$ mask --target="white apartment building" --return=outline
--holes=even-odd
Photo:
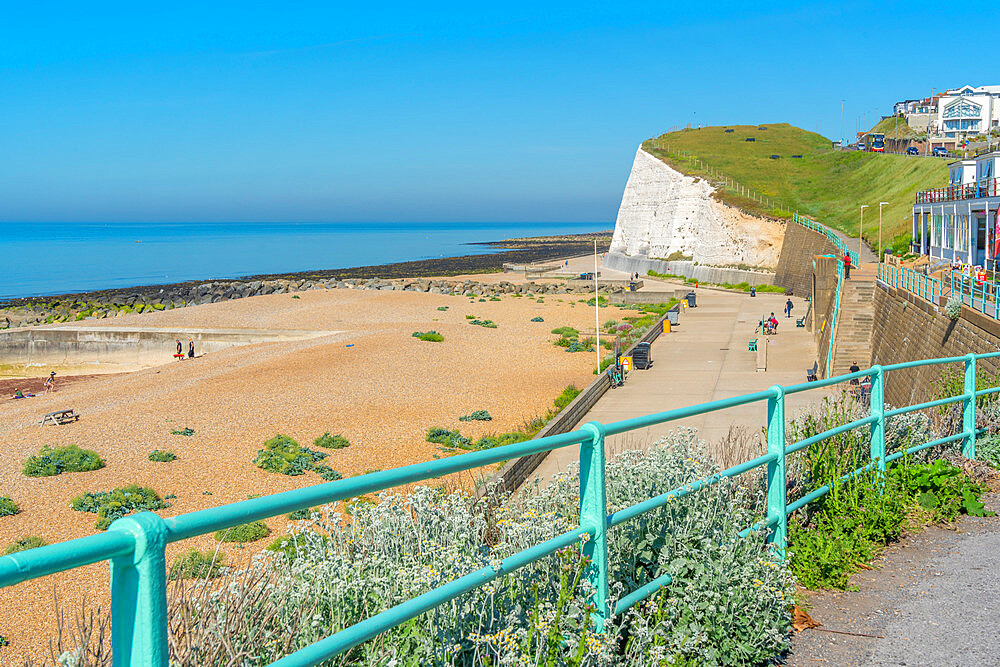
[[[967,85],[947,92],[935,98],[937,115],[934,125],[937,135],[951,139],[959,139],[985,133],[1000,126],[1000,86],[983,86],[975,87]]]

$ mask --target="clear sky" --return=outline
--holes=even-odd
[[[914,2],[851,3],[507,2],[484,8],[477,3],[254,2],[160,3],[3,2],[0,42],[0,221],[440,220],[459,221],[613,221],[635,149],[644,138],[684,124],[789,122],[836,139],[840,137],[840,99],[846,99],[845,134],[853,134],[859,115],[889,112],[893,101],[963,84],[1000,84],[993,33],[1000,11],[982,2],[957,24],[954,4]]]

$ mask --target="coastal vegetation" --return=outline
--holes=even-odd
[[[444,339],[443,335],[435,331],[431,330],[432,331],[423,332],[417,331],[412,333],[411,336],[422,341],[433,342],[442,342]]]
[[[350,443],[348,439],[340,434],[332,435],[328,432],[323,432],[325,433],[318,437],[313,442],[314,446],[321,447],[328,449],[340,449],[348,447]]]
[[[29,457],[25,462],[22,469],[24,475],[30,477],[45,477],[58,475],[64,473],[93,471],[104,467],[104,462],[101,457],[91,450],[82,449],[75,445],[69,445],[58,447],[44,446],[38,455]]]
[[[225,556],[223,552],[214,550],[206,552],[201,552],[193,548],[175,557],[168,574],[168,580],[209,580],[219,576],[224,566]]]
[[[17,540],[9,545],[4,550],[4,555],[8,555],[35,548],[47,545],[48,542],[37,536],[26,536]]]
[[[171,451],[158,449],[152,451],[148,457],[150,461],[159,462],[171,462],[177,459],[177,457],[175,453]]]
[[[292,438],[285,435],[279,434],[265,441],[263,449],[259,450],[254,460],[254,465],[259,468],[268,472],[293,476],[303,475],[307,470],[315,472],[326,481],[334,481],[342,478],[342,474],[320,462],[328,457],[329,453],[316,451],[300,445]]]
[[[11,516],[16,514],[19,512],[19,508],[15,502],[8,496],[0,496],[0,517],[7,516]]]
[[[469,422],[470,421],[488,421],[492,420],[491,414],[486,410],[477,410],[467,415],[459,416],[459,421]]]
[[[482,320],[478,319],[473,319],[468,322],[469,324],[486,328],[497,328],[497,324],[490,320]]]
[[[174,429],[170,431],[170,434],[175,435],[190,437],[194,435],[195,431],[189,427],[185,427],[181,429]]]
[[[229,528],[219,530],[215,532],[215,539],[221,542],[227,542],[246,543],[256,541],[265,537],[270,534],[270,530],[263,521],[255,521],[248,523],[239,525]]]
[[[99,530],[106,530],[114,520],[135,512],[160,509],[168,506],[153,489],[135,484],[131,484],[121,488],[117,488],[104,492],[88,492],[74,498],[71,502],[72,510],[97,514],[98,520],[94,526]]]
[[[883,211],[883,237],[887,242],[895,235],[900,238],[910,233],[911,208],[916,191],[947,185],[948,176],[946,160],[898,155],[834,150],[830,141],[818,134],[783,123],[767,125],[767,132],[758,131],[757,126],[740,125],[683,130],[662,135],[643,144],[645,150],[685,174],[707,179],[718,186],[717,195],[722,201],[756,215],[788,218],[795,211],[854,236],[858,234],[859,204],[889,201]],[[864,237],[871,242],[877,240],[879,215],[870,215],[865,218]],[[766,202],[743,196],[738,189],[724,186],[728,178],[763,195]],[[780,159],[771,159],[770,155],[780,155]],[[755,138],[753,142],[743,141],[748,137]]]

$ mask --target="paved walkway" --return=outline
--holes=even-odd
[[[680,312],[680,325],[657,339],[652,346],[653,368],[643,371],[633,371],[622,388],[610,390],[581,421],[610,422],[756,391],[777,384],[789,385],[805,381],[805,369],[811,366],[816,356],[816,347],[811,334],[780,314],[787,297],[780,294],[761,294],[754,298],[741,293],[702,288],[696,290],[698,307]],[[733,425],[741,425],[758,435],[765,422],[767,408],[761,403],[690,418],[608,438],[608,454],[627,448],[645,449],[664,434],[680,425],[695,427],[708,442],[714,443],[726,436]],[[756,354],[747,350],[748,339],[759,336],[753,332],[762,314],[779,313],[779,334],[769,339],[766,372],[756,372]],[[535,473],[544,478],[563,470],[579,457],[576,448],[565,448],[551,452]],[[814,391],[788,397],[788,414],[795,414],[796,408],[819,399]],[[803,316],[806,308],[805,300],[793,297],[793,316]]]
[[[1000,518],[960,517],[955,531],[932,527],[890,549],[871,571],[862,571],[851,578],[851,584],[859,589],[855,592],[821,592],[809,594],[810,614],[822,626],[796,634],[786,664],[795,667],[818,665],[897,665],[941,667],[1000,665],[1000,533]],[[992,511],[1000,510],[1000,500],[995,494],[983,499]]]

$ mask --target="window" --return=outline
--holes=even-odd
[[[932,244],[936,247],[942,247],[942,217],[939,213],[932,216]]]
[[[981,115],[981,106],[969,100],[959,99],[948,104],[943,110],[941,116],[944,119],[977,118]]]
[[[949,214],[942,215],[945,231],[945,240],[944,247],[954,249],[955,245],[955,227],[953,215]]]
[[[957,230],[957,242],[954,250],[965,251],[969,249],[969,217],[966,213],[956,216]]]

